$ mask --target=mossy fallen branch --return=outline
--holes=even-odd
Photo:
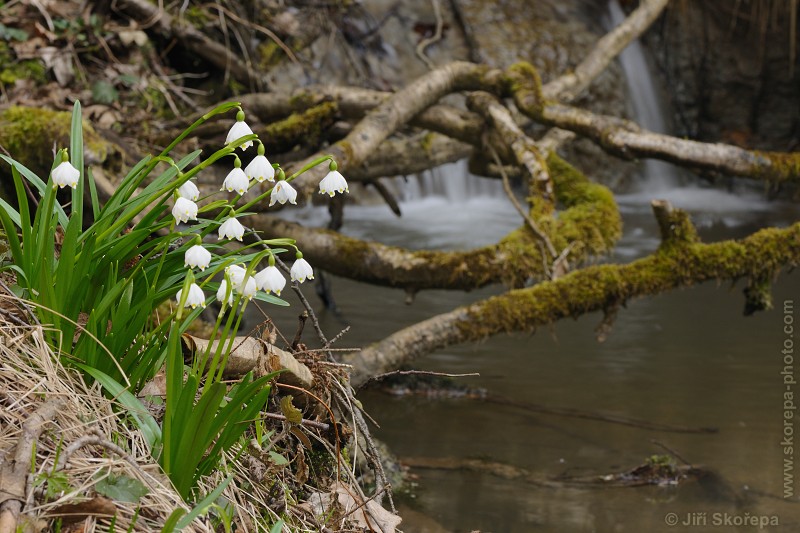
[[[666,244],[649,256],[625,265],[608,264],[585,267],[553,281],[545,281],[529,288],[515,290],[436,316],[403,329],[351,356],[346,357],[344,362],[354,365],[352,380],[356,386],[370,377],[396,368],[419,356],[450,345],[478,340],[500,333],[532,330],[568,317],[574,318],[626,302],[634,298],[659,294],[681,287],[687,287],[709,281],[735,281],[739,279],[772,280],[782,268],[800,265],[800,222],[786,228],[769,228],[761,230],[744,239],[705,244],[689,240],[682,242],[676,240]]]

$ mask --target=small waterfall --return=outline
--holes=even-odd
[[[670,133],[663,102],[656,87],[649,62],[642,46],[638,40],[633,40],[618,56],[624,73],[634,114],[634,120],[645,129],[658,133]],[[680,185],[680,173],[676,167],[660,160],[646,159],[644,163],[644,179],[638,189],[652,193],[668,191]],[[606,26],[609,30],[620,24],[626,17],[618,0],[609,0],[608,6]]]
[[[399,196],[401,201],[410,202],[429,197],[441,197],[452,203],[462,203],[473,198],[480,197],[500,198],[505,196],[500,180],[483,178],[470,174],[466,159],[452,163],[448,163],[412,176],[405,177],[404,183],[400,184]]]

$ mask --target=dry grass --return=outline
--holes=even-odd
[[[64,402],[56,417],[45,427],[35,446],[35,458],[31,457],[24,507],[20,522],[33,531],[51,527],[60,516],[62,522],[78,521],[85,532],[108,531],[112,517],[84,516],[64,517],[65,512],[75,512],[63,506],[92,501],[97,495],[94,489],[99,481],[110,474],[136,479],[149,489],[138,503],[114,501],[116,529],[124,531],[131,529],[145,531],[159,530],[173,510],[185,505],[150,456],[143,436],[128,424],[120,423],[120,413],[114,409],[114,403],[101,394],[98,386],[88,388],[79,375],[64,368],[44,340],[41,326],[15,326],[0,316],[0,455],[0,469],[11,463],[25,421],[45,402],[58,398]],[[125,458],[95,444],[82,447],[70,455],[67,463],[60,470],[56,468],[60,456],[69,446],[87,435],[94,435],[118,446],[128,454]],[[69,488],[47,497],[47,492],[57,492],[44,480],[65,477]],[[196,519],[191,531],[211,531],[210,525]],[[100,505],[89,505],[97,512],[107,510]]]
[[[11,531],[36,531],[51,530],[92,532],[99,531],[160,531],[170,514],[179,507],[188,508],[150,455],[142,434],[129,423],[113,401],[103,395],[98,385],[86,386],[81,375],[61,365],[59,356],[45,343],[42,326],[26,324],[24,305],[4,291],[0,291],[0,511],[9,501],[21,500],[22,512]],[[320,459],[286,432],[282,440],[276,440],[276,449],[291,461],[289,465],[276,466],[253,452],[227,458],[216,475],[204,480],[199,492],[204,495],[214,489],[227,473],[235,476],[223,494],[237,531],[266,531],[280,517],[287,521],[283,531],[368,531],[352,521],[347,511],[332,503],[322,516],[300,500],[314,498],[320,500],[335,479],[348,479],[347,489],[362,506],[365,498],[352,471],[347,469],[331,443],[321,433],[305,432],[328,459]],[[15,456],[25,439],[26,422],[46,404],[63,402],[35,439],[34,451],[24,452],[25,494],[8,494]],[[135,503],[106,498],[97,492],[99,482],[110,475],[133,478],[147,487],[147,494]],[[201,516],[183,531],[223,531],[218,520]],[[0,518],[0,533],[5,533],[3,522]],[[59,487],[60,478],[68,483]]]

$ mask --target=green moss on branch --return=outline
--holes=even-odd
[[[755,151],[754,155],[765,158],[769,161],[769,165],[759,170],[758,176],[766,180],[777,184],[782,182],[791,181],[797,182],[800,181],[800,152],[785,153],[781,152]]]
[[[270,146],[270,150],[278,152],[288,151],[294,145],[301,142],[306,146],[315,146],[319,144],[325,132],[334,122],[338,115],[338,106],[336,102],[331,101],[321,103],[301,112],[292,113],[289,117],[265,127],[265,134]]]
[[[464,318],[455,324],[464,340],[477,340],[497,333],[529,330],[568,317],[575,317],[639,297],[658,294],[680,287],[693,285],[712,280],[735,280],[745,277],[760,280],[771,280],[782,267],[800,265],[800,223],[784,229],[770,228],[760,231],[741,241],[733,240],[710,244],[694,243],[664,248],[650,256],[626,265],[601,265],[583,268],[554,281],[546,281],[530,288],[515,290],[468,307]]]
[[[544,97],[542,91],[542,85],[541,78],[536,68],[531,64],[527,62],[518,62],[507,69],[506,76],[508,78],[510,90],[516,104],[520,110],[530,116],[537,116],[541,114],[544,106]]]

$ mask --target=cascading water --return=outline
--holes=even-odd
[[[406,176],[400,193],[401,201],[410,202],[433,196],[442,198],[452,203],[460,203],[475,198],[506,198],[500,180],[480,178],[469,173],[466,160],[449,163],[421,173],[415,176]]]
[[[502,236],[520,225],[520,217],[511,206],[499,180],[485,179],[470,175],[465,160],[402,178],[396,178],[392,187],[399,201],[402,217],[394,217],[386,205],[348,205],[342,231],[350,236],[411,248],[468,249],[496,242]],[[616,196],[628,230],[617,248],[617,255],[631,257],[645,253],[658,244],[658,234],[653,225],[650,200],[664,197],[676,206],[690,211],[700,226],[715,224],[722,221],[725,226],[739,226],[749,218],[774,207],[752,191],[728,192],[695,184],[681,185],[680,168],[659,160],[647,159],[643,166],[643,177],[632,192]],[[643,49],[639,41],[634,41],[620,54],[620,62],[625,76],[635,121],[648,130],[660,133],[669,133],[667,114]],[[283,215],[313,226],[324,226],[328,219],[327,209],[309,207],[302,210],[287,210]],[[617,0],[609,0],[605,23],[609,29],[623,21],[625,16]]]
[[[398,199],[402,216],[395,217],[386,205],[347,205],[342,232],[354,237],[412,248],[469,249],[495,242],[499,238],[520,225],[519,216],[511,206],[499,180],[480,178],[469,173],[466,159],[435,168],[418,174],[395,179],[392,187]],[[328,217],[327,210],[316,206],[300,210],[285,210],[286,217],[314,226],[325,226]]]
[[[634,40],[619,54],[619,61],[624,72],[635,121],[644,128],[656,133],[669,133],[669,128],[665,107],[657,89],[644,49],[638,40]],[[653,159],[647,159],[644,163],[644,179],[637,189],[657,193],[673,189],[679,185],[680,175],[676,168],[668,163]],[[621,23],[626,16],[617,0],[612,0],[608,2],[606,24],[609,30]]]
[[[677,207],[690,211],[696,224],[704,226],[720,223],[729,227],[742,225],[749,219],[775,207],[753,190],[741,187],[737,191],[725,190],[682,178],[682,170],[677,166],[655,159],[644,159],[642,178],[632,189],[629,194],[617,194],[617,200],[624,215],[634,213],[650,218],[650,199],[659,198],[668,200]],[[647,130],[658,133],[669,133],[668,113],[645,52],[640,42],[634,39],[619,55],[619,61],[624,73],[633,113],[633,120]],[[626,18],[618,0],[608,0],[605,26],[610,30]],[[626,243],[623,238],[623,248]]]

